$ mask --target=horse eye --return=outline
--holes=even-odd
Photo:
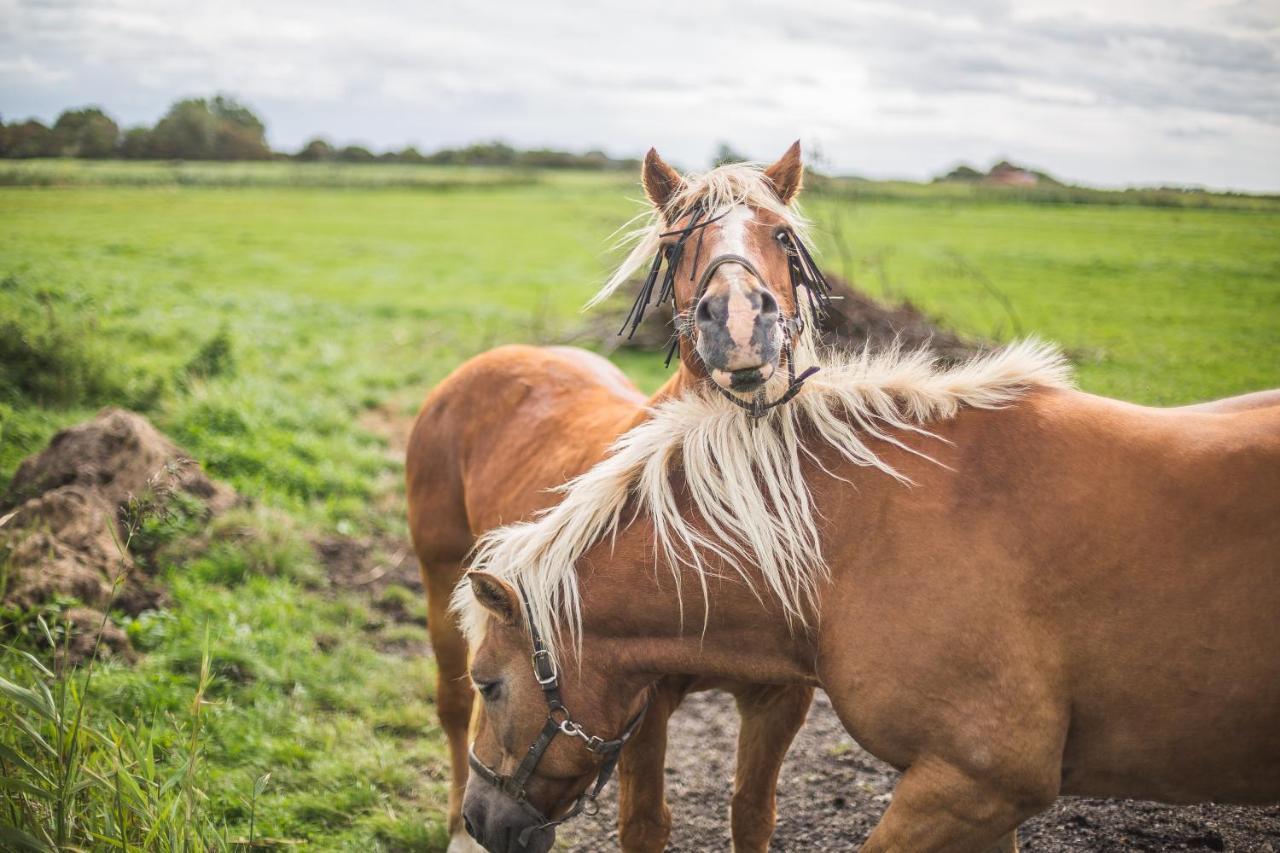
[[[475,686],[485,701],[492,701],[500,694],[501,681],[496,680],[485,682],[477,682]]]

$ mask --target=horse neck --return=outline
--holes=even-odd
[[[677,370],[658,390],[648,401],[648,406],[654,406],[668,399],[679,398],[702,383],[706,378],[705,374],[696,374],[681,361]]]
[[[656,568],[653,551],[644,544],[653,541],[651,529],[646,535],[622,537],[615,548],[608,542],[582,574],[584,656],[616,673],[652,677],[674,674],[744,680],[759,683],[814,683],[815,642],[812,633],[800,627],[792,631],[780,609],[764,594],[763,604],[740,582],[708,578],[707,610],[697,578],[687,569],[682,588],[683,607],[672,576],[660,557]]]

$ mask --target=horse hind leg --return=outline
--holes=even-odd
[[[733,847],[735,853],[749,851],[767,851],[776,824],[776,791],[779,772],[790,745],[806,719],[815,690],[807,687],[752,686],[734,692],[741,720],[731,812]]]
[[[449,747],[451,777],[448,802],[449,853],[471,853],[483,850],[465,831],[461,813],[468,773],[468,738],[474,698],[474,692],[468,674],[468,648],[464,637],[448,609],[451,593],[462,573],[462,565],[457,562],[434,562],[422,564],[422,574],[428,600],[428,629],[437,669],[435,699],[438,716]]]
[[[618,767],[619,802],[618,827],[620,848],[627,853],[655,853],[665,850],[672,826],[671,811],[665,799],[665,781],[664,774],[669,718],[687,694],[690,681],[669,676],[657,682],[643,722],[622,753]]]
[[[913,764],[905,773],[894,792],[890,806],[861,849],[861,853],[932,853],[946,851],[991,851],[995,853],[1015,853],[1018,849],[1016,831],[1021,823],[1050,805],[1057,795],[1056,782],[1045,780],[1012,785],[1017,773],[992,775],[999,783],[978,777],[940,760],[924,758]]]

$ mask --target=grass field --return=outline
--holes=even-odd
[[[153,824],[170,829],[186,810],[200,816],[204,845],[218,849],[248,835],[310,841],[314,849],[429,849],[441,845],[444,763],[432,710],[430,659],[385,651],[392,643],[426,643],[417,624],[383,625],[368,600],[328,587],[307,542],[317,534],[401,535],[398,470],[382,439],[357,423],[363,410],[388,402],[404,411],[463,358],[502,342],[557,339],[581,320],[577,310],[608,271],[608,235],[636,211],[633,179],[614,175],[423,170],[404,188],[397,167],[346,167],[337,178],[291,164],[197,167],[183,180],[152,164],[54,164],[71,177],[0,188],[0,484],[55,431],[109,404],[136,407],[253,503],[236,521],[256,531],[249,543],[179,548],[161,569],[172,591],[172,609],[122,622],[146,656],[136,666],[108,662],[93,675],[87,719],[108,742],[132,739],[133,746],[84,747],[103,779],[123,763],[145,779],[142,743],[149,744],[157,797]],[[1033,333],[1068,348],[1084,389],[1145,403],[1173,404],[1280,385],[1280,204],[1254,198],[1212,206],[1042,205],[999,196],[965,197],[947,189],[874,197],[831,186],[809,204],[826,265],[874,295],[910,299],[958,331],[997,340]],[[0,675],[19,686],[50,680],[38,667],[49,658],[32,613],[7,612],[8,634],[38,659],[0,652]],[[648,390],[665,376],[658,356],[627,354],[620,363]],[[0,730],[4,777],[31,739],[16,725]],[[107,825],[92,789],[80,796],[81,828]],[[17,821],[19,795],[10,785],[0,806],[0,824]],[[24,714],[12,691],[0,700],[7,720]],[[193,704],[208,653],[206,704]]]

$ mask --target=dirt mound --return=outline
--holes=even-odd
[[[910,302],[888,305],[868,296],[837,276],[828,276],[834,299],[830,311],[824,315],[819,326],[823,341],[828,345],[847,350],[859,350],[867,346],[879,348],[891,345],[896,341],[908,349],[927,347],[946,360],[960,360],[983,350],[981,342],[967,340],[941,327]],[[665,350],[671,339],[671,307],[666,305],[651,307],[633,337],[618,336],[616,332],[629,307],[632,290],[624,287],[617,297],[606,302],[583,327],[570,336],[570,342],[598,341],[606,352],[619,348],[633,348],[647,350]]]
[[[93,420],[58,433],[43,452],[22,462],[0,505],[0,552],[8,564],[3,604],[21,608],[35,607],[59,597],[74,598],[84,605],[62,614],[73,632],[96,632],[107,604],[132,614],[158,606],[164,594],[136,564],[126,545],[145,518],[160,514],[179,492],[196,500],[210,516],[230,506],[236,498],[232,490],[209,479],[192,459],[140,415],[119,409],[104,409]],[[102,638],[109,649],[128,654],[127,641],[121,631],[107,630]],[[91,650],[73,639],[72,652]],[[113,597],[113,587],[123,574],[120,586]]]
[[[880,348],[891,345],[896,341],[908,349],[929,348],[945,360],[961,360],[982,351],[983,347],[979,342],[967,340],[939,326],[922,311],[908,301],[893,305],[885,304],[857,290],[840,278],[831,276],[829,280],[834,300],[830,311],[823,316],[820,326],[824,342],[842,349]]]

